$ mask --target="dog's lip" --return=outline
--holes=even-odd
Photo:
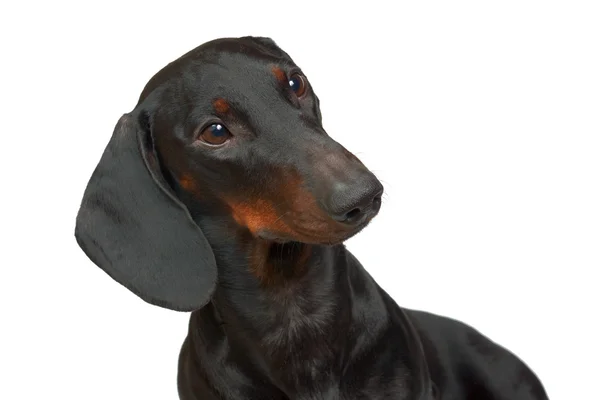
[[[281,244],[287,243],[293,241],[291,238],[284,238],[280,236],[276,235],[272,232],[268,230],[264,229],[261,229],[257,234],[258,237],[264,240],[270,241]]]
[[[344,233],[340,235],[340,234],[333,235],[328,239],[324,239],[324,235],[313,240],[310,237],[300,238],[288,234],[282,235],[266,229],[262,229],[255,235],[261,239],[280,244],[283,244],[293,242],[300,242],[323,245],[336,245],[344,242],[357,234],[365,228],[378,213],[373,213],[364,217],[360,223],[351,227],[347,226]],[[342,225],[344,224],[338,223],[336,225]]]
[[[346,241],[360,232],[370,223],[375,216],[377,214],[372,214],[374,215],[364,217],[359,224],[354,226],[353,229],[350,230],[346,236],[345,234],[343,238],[340,242]]]

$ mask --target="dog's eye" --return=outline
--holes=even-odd
[[[289,85],[296,95],[296,96],[300,97],[303,96],[306,91],[307,86],[306,79],[301,75],[297,73],[295,73],[290,76],[289,81]]]
[[[212,124],[208,126],[201,132],[200,137],[201,140],[211,145],[220,145],[224,143],[229,139],[231,135],[227,128],[222,125],[223,124]]]

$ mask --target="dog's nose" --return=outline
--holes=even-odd
[[[338,181],[333,184],[333,189],[326,206],[327,211],[334,220],[350,225],[357,225],[363,222],[366,218],[374,216],[379,210],[381,206],[381,199],[383,192],[383,186],[372,174],[368,174],[352,181]]]

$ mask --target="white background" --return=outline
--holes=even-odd
[[[131,110],[147,80],[167,63],[207,40],[223,36],[262,35],[272,37],[304,70],[321,100],[325,129],[363,160],[385,183],[386,193],[381,214],[363,233],[348,242],[348,247],[399,304],[462,319],[523,358],[542,379],[552,399],[593,399],[597,394],[599,346],[597,270],[600,263],[600,15],[596,1],[511,1],[367,2],[362,5],[295,2],[228,1],[222,2],[126,2],[91,6],[89,2],[20,2],[1,6],[1,123],[2,237],[0,293],[0,399],[176,399],[176,364],[180,345],[186,334],[188,315],[150,306],[120,286],[87,259],[73,238],[74,220],[85,185],[104,148],[120,115]]]

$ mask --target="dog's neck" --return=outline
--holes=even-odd
[[[288,394],[294,393],[296,398],[317,398],[325,392],[335,394],[347,368],[368,353],[374,337],[392,336],[397,349],[403,349],[398,355],[400,364],[406,366],[402,375],[408,385],[426,382],[420,368],[416,368],[424,357],[417,349],[421,345],[414,343],[418,335],[408,329],[411,325],[406,316],[376,284],[353,256],[342,245],[326,246],[297,243],[280,244],[257,238],[234,221],[227,212],[204,214],[201,207],[191,206],[186,202],[192,216],[205,235],[213,250],[218,270],[218,284],[212,300],[206,307],[193,313],[190,322],[190,340],[206,354],[198,353],[198,360],[219,358],[221,363],[234,364],[235,369],[249,375],[250,379],[269,380],[275,389]]]
[[[324,246],[293,242],[282,244],[257,238],[242,228],[237,228],[232,222],[214,217],[204,217],[197,222],[205,233],[214,252],[217,263],[219,279],[213,302],[224,320],[230,317],[240,318],[239,322],[254,330],[262,341],[271,342],[271,348],[279,343],[288,346],[294,337],[285,338],[287,334],[299,334],[305,325],[310,332],[321,332],[325,327],[319,326],[335,320],[336,306],[344,296],[339,291],[349,289],[345,259],[346,250],[343,245]]]
[[[302,386],[301,381],[317,382],[309,387],[327,387],[330,382],[318,384],[319,380],[341,376],[345,355],[349,354],[347,336],[352,324],[351,286],[348,275],[347,253],[343,245],[323,246],[294,243],[278,244],[253,237],[249,232],[237,228],[224,217],[204,217],[196,219],[213,248],[218,267],[219,281],[211,306],[212,312],[200,312],[195,316],[199,331],[207,324],[220,325],[232,353],[247,355],[258,368],[280,388],[292,391]],[[374,308],[385,314],[385,307]]]

